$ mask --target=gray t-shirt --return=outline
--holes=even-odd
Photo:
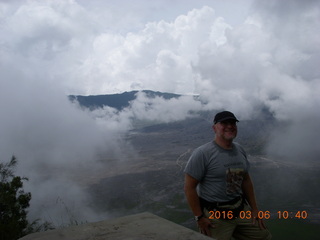
[[[245,151],[239,144],[233,143],[232,149],[228,150],[222,148],[213,141],[212,141],[195,149],[188,161],[184,171],[186,173],[199,181],[197,189],[199,197],[211,202],[222,202],[229,201],[242,194],[241,186],[244,174],[248,172],[250,167]]]

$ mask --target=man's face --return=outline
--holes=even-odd
[[[216,123],[213,127],[216,137],[220,138],[220,139],[229,141],[234,139],[237,135],[237,128],[236,121],[232,120],[227,120],[225,121]]]

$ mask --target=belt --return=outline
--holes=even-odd
[[[236,204],[239,200],[243,199],[242,195],[239,196],[229,201],[221,202],[210,202],[200,197],[199,197],[201,208],[208,208],[210,209],[219,207],[227,205],[231,205]]]
[[[199,197],[201,209],[203,210],[205,208],[209,211],[222,211],[226,212],[230,211],[234,214],[232,214],[232,218],[225,218],[222,220],[228,220],[233,219],[238,217],[240,213],[243,209],[244,208],[245,200],[242,195],[237,197],[236,198],[229,201],[223,202],[211,202],[207,201],[204,199]]]

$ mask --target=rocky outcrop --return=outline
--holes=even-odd
[[[31,234],[19,239],[22,240],[94,240],[105,240],[109,239],[116,240],[180,240],[205,240],[209,238],[194,231],[147,212],[128,216],[115,219],[91,223],[43,232]]]

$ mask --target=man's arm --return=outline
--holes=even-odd
[[[194,215],[195,216],[199,216],[203,214],[200,204],[199,198],[197,193],[196,188],[199,182],[198,180],[194,178],[187,174],[185,174],[185,181],[184,190],[187,200],[192,211]]]
[[[246,173],[244,176],[244,178],[242,184],[242,190],[248,202],[252,209],[253,210],[258,210],[257,205],[255,197],[254,189],[252,181],[250,176],[249,173]]]
[[[242,184],[242,189],[243,193],[251,208],[253,221],[253,224],[255,224],[257,218],[258,220],[258,222],[261,229],[265,229],[266,228],[263,221],[261,221],[263,220],[258,218],[258,212],[259,212],[256,201],[253,184],[250,176],[249,173],[244,174],[244,178]]]
[[[196,188],[199,182],[198,180],[194,178],[187,174],[185,174],[185,180],[184,191],[189,205],[194,215],[195,216],[199,216],[203,214],[203,212],[200,205],[199,197],[197,193]],[[214,227],[213,226],[209,219],[205,217],[202,217],[198,222],[198,226],[200,229],[201,233],[202,233],[206,235],[211,236],[210,227]]]

